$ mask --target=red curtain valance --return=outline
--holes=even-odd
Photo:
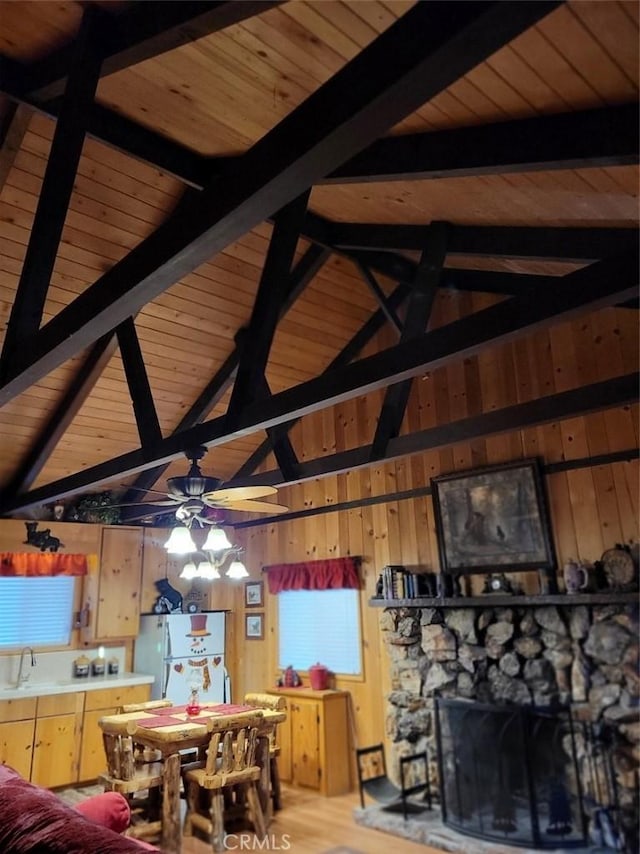
[[[358,575],[359,558],[347,557],[298,563],[282,564],[265,567],[267,574],[269,593],[274,594],[289,590],[320,590],[346,588],[358,589],[360,585]]]
[[[82,576],[87,574],[87,556],[82,554],[34,553],[9,552],[0,552],[0,577],[23,576],[32,576],[36,577],[64,575],[69,576]]]

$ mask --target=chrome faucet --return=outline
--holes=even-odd
[[[29,646],[24,648],[21,653],[20,661],[17,684],[16,688],[19,688],[29,680],[30,672],[28,671],[24,672],[25,653],[30,653],[31,657],[31,667],[36,666],[36,658],[32,647]]]

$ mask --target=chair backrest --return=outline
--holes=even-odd
[[[246,693],[243,701],[245,705],[251,706],[257,708],[267,709],[280,711],[286,709],[286,697],[279,695],[272,695],[264,693],[254,693]]]
[[[218,776],[225,777],[230,784],[234,777],[255,766],[255,757],[258,730],[263,716],[261,711],[256,710],[255,712],[245,713],[208,719],[207,726],[211,735],[205,768],[206,775],[212,777]]]
[[[119,709],[120,713],[124,713],[140,711],[146,711],[173,706],[173,702],[168,699],[162,699],[158,700],[154,700],[136,703],[124,704]]]

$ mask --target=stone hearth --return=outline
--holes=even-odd
[[[391,834],[418,843],[428,845],[438,850],[455,854],[521,854],[540,854],[532,849],[498,844],[494,841],[488,842],[460,834],[444,825],[437,809],[410,815],[405,822],[401,813],[389,811],[381,807],[369,806],[364,809],[358,807],[354,809],[354,819],[357,824]],[[601,851],[611,854],[610,849],[589,847],[562,848],[546,850],[545,854],[596,854]],[[390,841],[390,850],[394,847]]]
[[[433,792],[439,789],[434,717],[434,697],[466,699],[489,704],[511,704],[544,707],[556,705],[569,706],[575,721],[579,774],[587,817],[594,815],[597,806],[619,806],[619,824],[625,831],[628,851],[638,851],[638,772],[640,753],[640,680],[638,676],[638,610],[636,604],[608,604],[590,605],[492,606],[490,595],[485,606],[465,607],[437,606],[389,607],[382,614],[381,625],[391,660],[391,691],[388,698],[386,729],[394,747],[387,761],[390,771],[399,767],[399,757],[426,749],[432,759],[430,771]],[[470,850],[479,850],[476,838]]]

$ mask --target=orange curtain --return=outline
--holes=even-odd
[[[289,590],[319,590],[349,588],[356,589],[360,587],[358,574],[359,558],[355,557],[348,557],[288,564],[282,564],[265,567],[267,574],[269,593],[274,594]]]
[[[75,576],[82,576],[87,574],[87,556],[82,554],[35,553],[3,552],[0,555],[0,577],[21,576],[56,576],[60,575]]]

